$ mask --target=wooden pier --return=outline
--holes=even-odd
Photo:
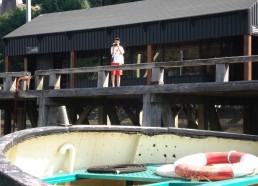
[[[118,67],[104,66],[61,69],[40,70],[35,72],[35,76],[31,77],[30,72],[12,72],[0,73],[0,78],[4,78],[4,88],[0,92],[0,109],[5,110],[4,129],[5,134],[12,132],[16,127],[18,130],[26,128],[26,113],[30,120],[33,127],[66,124],[89,124],[88,117],[94,108],[98,108],[98,124],[108,124],[108,117],[112,125],[120,125],[117,109],[122,107],[134,126],[154,126],[177,127],[176,117],[183,106],[187,113],[188,121],[188,128],[194,128],[220,131],[221,127],[215,105],[240,105],[244,106],[244,133],[254,134],[258,134],[258,80],[244,81],[229,81],[229,69],[231,64],[236,63],[249,63],[258,61],[258,56],[241,56],[235,57],[204,59],[153,63],[123,65]],[[215,82],[182,83],[178,84],[164,84],[164,69],[168,69],[177,67],[196,66],[207,66],[215,66],[216,71],[215,76]],[[151,85],[109,87],[109,72],[114,69],[131,70],[146,70],[150,71]],[[71,82],[72,87],[68,89],[61,89],[60,84],[62,75],[76,76],[77,74],[88,73],[98,73],[97,87],[91,88],[76,88],[72,86],[76,83]],[[28,84],[32,78],[35,78],[35,90],[28,90]],[[198,109],[198,114],[194,116],[194,109]],[[198,122],[197,126],[196,117]]]

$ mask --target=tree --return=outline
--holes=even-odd
[[[0,39],[1,37],[0,44],[0,71],[4,71],[4,41],[2,38],[6,35],[19,27],[24,24],[25,24],[26,20],[26,10],[24,9],[16,9],[11,12],[7,13],[6,13],[0,16]],[[39,12],[37,10],[33,10],[32,13],[32,17],[39,15]],[[17,70],[19,70],[18,68]]]
[[[31,2],[32,6],[36,6],[36,5],[40,6],[41,12],[42,13],[48,13],[66,11],[73,10],[90,8],[90,6],[88,0],[32,0]],[[26,0],[23,0],[23,3],[26,3]]]
[[[137,1],[141,1],[139,0],[89,0],[91,7],[96,7],[100,6],[111,5],[125,3]]]

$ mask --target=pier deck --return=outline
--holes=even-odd
[[[258,80],[246,81],[229,81],[229,64],[238,63],[254,62],[258,61],[258,56],[239,56],[241,57],[220,58],[200,60],[194,60],[175,62],[153,63],[129,65],[125,65],[117,67],[106,66],[100,67],[88,67],[78,68],[41,70],[35,72],[35,90],[28,90],[27,84],[30,79],[30,72],[12,73],[4,73],[0,74],[0,78],[4,78],[4,90],[0,90],[0,109],[5,110],[5,133],[9,133],[17,125],[20,129],[24,129],[24,112],[28,115],[33,127],[42,126],[57,125],[56,116],[53,114],[59,113],[62,124],[88,124],[89,122],[87,118],[94,107],[98,109],[98,124],[107,124],[107,115],[109,117],[111,124],[120,125],[119,118],[117,114],[117,106],[121,106],[135,126],[159,126],[176,127],[176,123],[175,118],[178,113],[180,108],[173,105],[186,105],[187,112],[193,112],[196,108],[200,114],[197,116],[189,116],[188,120],[192,120],[192,124],[188,127],[193,128],[216,130],[221,130],[216,111],[213,105],[241,105],[245,107],[244,124],[244,133],[258,134],[258,126],[255,124],[258,120],[256,110],[258,110]],[[202,66],[205,65],[216,65],[216,82],[181,83],[177,84],[164,84],[164,69],[186,66]],[[139,70],[137,69],[151,70],[151,84],[134,86],[108,87],[109,75],[109,71],[119,68],[125,70]],[[60,89],[60,85],[61,75],[74,75],[88,72],[98,72],[98,78],[97,87],[89,88],[76,88]],[[24,111],[21,109],[16,109],[19,101],[24,103]],[[48,86],[46,89],[44,81],[45,77],[48,77]],[[195,125],[195,117],[198,119],[198,126]],[[138,117],[142,111],[142,118]],[[11,116],[14,111],[14,117]],[[13,122],[13,126],[9,125]]]

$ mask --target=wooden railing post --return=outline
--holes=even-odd
[[[43,90],[44,86],[43,88],[44,82],[44,76],[40,75],[37,75],[35,79],[35,84],[36,90]]]
[[[229,64],[216,64],[216,82],[228,82],[229,80]]]
[[[107,71],[99,71],[98,74],[98,78],[97,87],[99,88],[104,87],[108,87],[109,81],[109,72]],[[107,124],[109,120],[108,118],[107,111],[106,107],[102,105],[103,106],[98,106],[98,124]]]
[[[4,91],[8,91],[15,92],[16,90],[16,82],[17,78],[16,77],[6,76],[8,77],[4,78]]]
[[[152,68],[152,80],[151,84],[164,84],[164,68],[157,67],[153,67],[155,68]]]
[[[51,73],[49,76],[49,89],[60,89],[61,75],[59,74]]]
[[[99,71],[98,74],[98,78],[97,87],[108,87],[109,81],[109,72],[105,71]]]

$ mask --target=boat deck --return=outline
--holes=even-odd
[[[73,172],[75,173],[66,173],[55,175],[51,177],[44,178],[43,181],[44,181],[50,184],[55,184],[67,182],[70,182],[81,179],[96,179],[111,180],[115,180],[126,181],[126,186],[130,186],[133,185],[133,182],[155,183],[166,182],[168,182],[172,184],[186,185],[198,185],[202,182],[191,182],[187,180],[181,179],[177,179],[162,177],[155,174],[157,167],[162,166],[159,164],[153,164],[151,165],[146,165],[147,169],[146,171],[131,173],[118,174],[106,173],[90,173],[85,170],[78,170]]]
[[[67,182],[71,182],[82,179],[94,179],[124,181],[126,182],[126,186],[131,186],[135,182],[142,182],[146,185],[151,186],[173,186],[191,185],[214,186],[221,185],[226,186],[245,185],[249,185],[257,183],[258,175],[243,177],[226,180],[218,181],[192,181],[183,179],[175,178],[162,177],[155,174],[157,167],[162,166],[159,164],[153,164],[149,165],[146,165],[147,169],[146,171],[131,173],[118,174],[106,173],[90,173],[85,170],[78,170],[73,173],[64,173],[45,178],[42,180],[50,184],[55,184]]]

